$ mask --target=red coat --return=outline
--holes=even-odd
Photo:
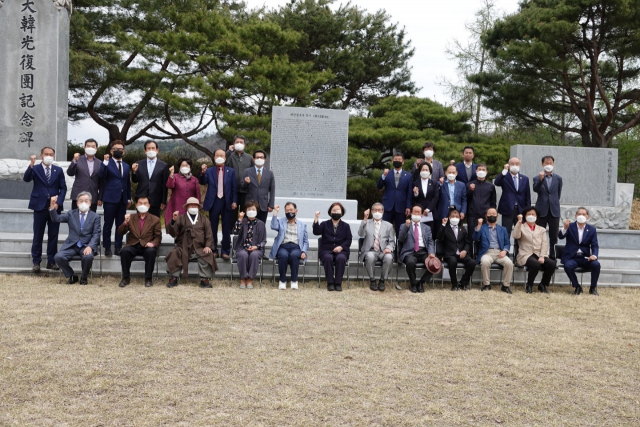
[[[193,176],[188,180],[181,174],[176,173],[173,178],[169,177],[166,184],[167,188],[171,189],[172,192],[165,211],[165,224],[167,224],[171,221],[173,212],[178,211],[182,216],[186,211],[183,207],[189,197],[195,197],[201,202],[201,197],[200,184],[198,178]]]

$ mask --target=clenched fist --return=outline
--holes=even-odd
[[[417,196],[419,194],[419,190],[418,187],[414,187],[413,190],[414,195]]]
[[[448,220],[448,218],[443,218],[442,220],[442,224],[443,226],[447,224]]]
[[[522,222],[523,216],[522,214],[518,215],[517,218],[518,222]]]
[[[105,162],[109,162],[110,156],[109,154],[105,154],[104,156],[104,160]]]
[[[563,223],[564,223],[564,228],[567,229],[568,229],[569,226],[571,222],[571,220],[567,219],[565,219]]]
[[[130,214],[126,214],[124,218],[124,223],[127,224],[129,223],[130,219]]]
[[[541,181],[542,180],[543,180],[545,176],[545,172],[543,170],[542,172],[540,172],[539,176]]]
[[[174,173],[175,169],[173,165],[169,168],[170,175],[174,175]]]
[[[280,207],[279,205],[275,205],[274,208],[274,216],[276,216],[278,214]]]
[[[50,200],[50,207],[53,208],[56,206],[56,201],[57,203],[58,196],[52,196]]]
[[[411,225],[411,219],[407,219],[405,223],[405,224],[409,229]]]
[[[78,162],[77,161],[80,156],[80,153],[75,153],[73,159],[74,162]]]
[[[504,166],[504,170],[509,170],[509,164],[505,164]]]
[[[250,184],[251,181],[249,177],[245,177],[244,180],[245,183]]]
[[[238,220],[240,221],[244,218],[245,214],[245,212],[239,212],[238,215]]]
[[[370,209],[368,209],[364,211],[364,220],[366,221],[368,218],[370,213]]]
[[[132,167],[132,170],[135,174],[137,171],[139,166],[138,163],[133,163],[131,169]]]
[[[475,189],[475,184],[470,184],[469,188],[470,188],[471,191],[474,191]]]
[[[30,164],[32,167],[35,163],[37,157],[35,156],[37,155],[34,155],[30,156]]]
[[[174,211],[176,212],[173,212],[172,216],[172,220],[175,221],[177,220],[179,215],[179,211]]]
[[[444,177],[440,177],[439,181],[441,185],[442,184],[444,183]]]
[[[202,164],[201,168],[202,174],[206,173],[207,169],[207,165],[206,164]]]
[[[389,172],[389,169],[384,169],[383,174],[384,177],[386,177]]]

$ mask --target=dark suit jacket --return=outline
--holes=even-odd
[[[477,179],[476,170],[477,166],[478,165],[472,162],[472,175],[470,180],[467,179],[466,167],[463,161],[455,165],[457,170],[457,175],[456,180],[462,182],[466,185],[469,182]]]
[[[467,231],[462,225],[462,220],[458,225],[458,235],[457,239],[450,223],[448,221],[446,225],[438,228],[437,240],[443,242],[444,256],[456,256],[456,251],[466,251],[469,255],[471,251],[470,241],[467,238]]]
[[[540,180],[539,174],[533,178],[533,191],[537,193],[538,195],[535,206],[543,217],[550,215],[559,218],[561,215],[560,204],[560,200],[562,189],[562,177],[556,174],[552,174],[551,179],[552,181],[550,189],[547,183],[546,179]]]
[[[123,235],[127,234],[125,247],[128,246],[133,246],[139,243],[143,248],[148,243],[153,243],[156,248],[160,246],[162,235],[161,223],[159,218],[148,213],[147,213],[142,231],[140,230],[139,223],[139,213],[132,214],[128,223],[122,223],[117,230],[118,234]]]
[[[240,184],[241,189],[246,192],[246,201],[254,200],[259,203],[261,211],[266,212],[270,206],[270,208],[274,208],[275,198],[275,178],[273,172],[263,166],[262,169],[262,176],[260,184],[258,184],[256,168],[252,167],[245,169]],[[248,185],[244,180],[247,176],[251,180]]]
[[[563,264],[570,259],[577,255],[578,249],[582,251],[585,257],[593,255],[597,257],[599,253],[596,228],[585,223],[585,228],[583,234],[583,238],[581,244],[579,241],[578,226],[576,222],[572,222],[567,230],[566,234],[563,234],[563,228],[561,228],[558,234],[558,238],[562,240],[566,237],[567,241],[562,256],[561,260]]]
[[[217,172],[217,166],[213,166],[208,168],[205,174],[201,174],[199,178],[200,185],[208,185],[203,206],[203,210],[208,211],[213,207],[214,200],[217,196],[217,185],[218,181]],[[236,178],[234,169],[230,167],[224,166],[224,175],[223,190],[226,209],[230,212],[232,203],[237,203],[237,199]]]
[[[425,195],[422,188],[422,179],[417,179],[412,183],[412,188],[417,187],[418,189],[418,195],[413,194],[412,200],[413,204],[417,204],[422,206],[423,210],[427,209],[431,212],[437,213],[436,212],[440,195],[440,183],[431,179],[428,180],[428,188],[426,196]]]
[[[403,263],[406,256],[414,252],[414,244],[415,242],[413,234],[404,222],[400,228],[398,239],[398,245],[400,248],[399,260]],[[435,254],[435,247],[431,232],[431,227],[425,223],[420,223],[420,227],[422,235],[422,239],[426,250],[429,254]]]
[[[156,164],[154,168],[153,173],[150,180],[148,174],[147,159],[136,162],[138,166],[137,172],[132,172],[132,179],[133,183],[138,183],[135,195],[137,200],[138,197],[148,197],[151,206],[155,208],[159,208],[161,204],[167,205],[167,195],[168,191],[166,184],[169,174],[168,164],[156,158]]]
[[[75,178],[70,197],[72,200],[76,200],[78,194],[84,191],[88,191],[92,197],[92,203],[96,203],[99,199],[100,183],[100,169],[104,163],[101,160],[94,157],[93,164],[94,162],[93,174],[89,175],[89,169],[86,155],[81,155],[76,162],[72,161],[68,167],[67,172],[67,176],[74,176]]]
[[[380,177],[377,184],[378,189],[384,189],[382,200],[383,207],[386,212],[404,213],[406,209],[410,209],[413,195],[413,182],[411,174],[403,170],[401,171],[400,180],[397,189],[395,183],[395,170],[391,169],[385,178]]]
[[[63,223],[68,223],[69,233],[65,241],[60,250],[62,251],[75,246],[79,240],[84,247],[91,247],[94,253],[98,253],[98,247],[100,240],[101,230],[100,215],[89,210],[86,214],[84,225],[80,230],[80,217],[78,208],[58,215],[56,210],[49,210],[52,222]]]
[[[518,206],[519,213],[523,213],[525,209],[531,205],[531,200],[529,182],[529,178],[521,174],[518,174],[518,191],[516,191],[513,182],[512,174],[508,172],[505,176],[501,173],[495,178],[494,185],[497,186],[502,187],[502,194],[498,206],[498,213],[504,215],[512,215],[516,202]]]
[[[32,167],[28,165],[22,180],[26,182],[34,182],[33,188],[30,197],[28,208],[35,211],[48,210],[50,205],[49,199],[54,196],[58,196],[58,205],[62,209],[67,189],[63,169],[52,164],[51,167],[51,174],[49,182],[47,182],[44,167],[40,164],[36,164]]]
[[[100,170],[100,177],[104,182],[104,190],[99,195],[99,200],[108,203],[120,203],[127,204],[128,200],[132,200],[131,191],[131,182],[129,176],[130,166],[123,161],[122,162],[122,167],[123,173],[121,175],[116,162],[113,158],[110,158],[107,168],[103,164]]]
[[[349,259],[350,252],[350,248],[352,241],[352,235],[350,225],[342,221],[339,222],[335,235],[332,220],[328,220],[321,223],[317,222],[313,222],[313,234],[322,237],[322,245],[318,247],[320,257],[327,253],[333,252],[333,249],[339,246],[342,246],[342,251]]]
[[[455,183],[454,200],[450,201],[449,188],[449,182],[445,181],[440,188],[440,195],[438,204],[437,215],[438,218],[444,218],[448,217],[450,206],[455,206],[458,211],[466,215],[467,211],[467,193],[465,184],[456,180]]]

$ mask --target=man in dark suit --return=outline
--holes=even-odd
[[[214,244],[213,250],[214,258],[218,258],[218,225],[221,218],[222,228],[221,257],[225,260],[229,260],[231,240],[230,236],[231,228],[230,224],[232,211],[237,208],[237,197],[235,172],[233,168],[225,166],[225,158],[226,154],[224,150],[219,149],[214,152],[214,159],[216,166],[208,169],[206,164],[202,164],[202,171],[199,178],[200,184],[208,186],[205,197],[203,209],[209,212],[209,217],[213,234]]]
[[[560,206],[560,200],[563,182],[561,176],[553,173],[554,165],[554,158],[551,156],[544,156],[542,160],[543,171],[537,176],[533,178],[533,191],[538,194],[535,206],[540,213],[536,222],[537,225],[547,228],[549,232],[549,258],[556,259],[555,246],[558,240],[559,225],[561,213]]]
[[[574,269],[581,267],[591,271],[591,285],[589,291],[590,294],[598,296],[597,287],[601,267],[598,260],[599,249],[596,228],[588,225],[589,214],[587,209],[583,207],[579,207],[576,212],[576,222],[571,223],[569,219],[565,220],[563,229],[558,234],[559,239],[568,239],[563,252],[561,261],[564,266],[564,270],[570,280],[573,287],[575,288],[574,295],[578,295],[582,293],[582,288],[578,280]]]
[[[442,227],[440,227],[437,238],[443,245],[443,260],[447,265],[452,285],[451,290],[469,290],[471,277],[475,269],[476,263],[469,255],[471,251],[471,240],[467,238],[467,232],[461,223],[460,214],[456,209],[452,209],[449,213],[449,218],[442,218]],[[457,279],[457,263],[463,263],[465,271],[460,282]]]
[[[67,171],[67,175],[75,177],[71,193],[72,204],[71,209],[77,209],[76,199],[81,192],[90,192],[92,201],[90,211],[97,212],[100,184],[99,172],[102,163],[94,157],[97,151],[97,142],[93,139],[87,139],[84,145],[85,155],[80,155],[80,153],[75,153],[73,160],[69,165]]]
[[[463,161],[455,164],[457,171],[457,180],[465,184],[469,183],[477,178],[476,173],[477,165],[473,161],[475,154],[474,148],[471,146],[465,146],[463,149]]]
[[[243,178],[240,182],[240,186],[246,193],[246,201],[258,201],[259,207],[257,218],[266,223],[268,213],[273,211],[275,200],[275,178],[273,172],[268,169],[264,166],[266,159],[266,153],[262,150],[256,150],[253,154],[253,159],[255,166],[248,168],[243,171]]]
[[[166,206],[168,189],[166,185],[169,175],[169,169],[167,164],[157,158],[159,147],[155,141],[146,141],[144,145],[144,149],[147,159],[138,161],[132,165],[132,182],[138,184],[135,195],[136,199],[143,197],[148,198],[150,205],[149,213],[155,217],[159,217],[161,212]]]
[[[131,182],[129,176],[130,167],[122,159],[125,152],[124,143],[118,140],[113,142],[111,152],[112,159],[108,154],[104,156],[104,160],[100,172],[100,177],[104,182],[103,186],[104,190],[99,196],[104,209],[103,247],[105,248],[105,256],[112,256],[111,245],[111,232],[115,222],[117,228],[123,222],[127,207],[131,201]],[[115,238],[115,254],[119,256],[122,246],[122,236],[116,233]]]
[[[98,250],[101,228],[99,215],[89,209],[92,204],[92,195],[88,192],[81,192],[77,197],[78,208],[59,215],[55,208],[57,197],[53,196],[51,200],[49,213],[53,222],[58,223],[68,223],[69,231],[68,236],[59,252],[55,256],[55,261],[68,279],[68,284],[73,284],[80,281],[80,285],[87,285],[88,274],[91,270],[94,257]],[[81,255],[81,267],[82,271],[80,279],[69,265],[71,258],[77,255]]]
[[[494,185],[502,188],[502,194],[498,206],[498,213],[502,215],[502,226],[506,228],[509,237],[513,227],[517,220],[517,216],[524,213],[524,210],[531,205],[531,197],[528,177],[520,174],[520,160],[516,157],[509,159],[509,163],[504,165],[504,169],[501,174],[496,177]]]
[[[55,259],[59,229],[59,223],[52,221],[49,213],[50,201],[52,197],[57,196],[54,208],[58,213],[62,213],[63,203],[67,189],[63,169],[53,164],[55,151],[52,147],[44,147],[41,151],[41,164],[35,166],[36,156],[32,155],[30,159],[30,163],[25,172],[23,178],[25,182],[34,182],[33,189],[31,193],[28,208],[34,211],[33,230],[34,234],[31,251],[34,272],[39,272],[42,259],[42,245],[45,228],[48,228],[47,261],[46,269],[59,270],[55,263]]]
[[[455,165],[449,165],[446,169],[446,179],[440,189],[440,195],[438,203],[437,218],[434,222],[434,229],[437,236],[441,224],[441,220],[448,217],[449,211],[454,207],[459,213],[462,220],[466,217],[467,207],[467,191],[464,183],[457,180],[458,173]]]
[[[251,155],[245,152],[246,146],[246,138],[242,135],[236,135],[233,139],[233,143],[226,152],[225,162],[225,166],[234,169],[236,180],[236,202],[237,208],[231,212],[230,223],[230,232],[237,220],[239,211],[244,209],[245,200],[251,200],[246,198],[246,191],[241,188],[241,183],[244,171],[249,168],[255,166]]]
[[[412,198],[412,177],[410,173],[403,170],[402,168],[405,159],[403,153],[397,153],[392,157],[393,171],[390,173],[389,169],[385,169],[377,184],[378,189],[384,189],[382,201],[384,212],[383,220],[393,224],[397,235],[398,235],[400,227],[405,221],[406,217],[410,214]]]
[[[414,205],[411,210],[411,219],[406,221],[401,227],[398,236],[398,245],[401,246],[399,260],[406,265],[406,269],[410,282],[410,288],[411,292],[424,292],[424,283],[430,281],[432,274],[425,268],[420,280],[416,281],[416,269],[419,262],[422,266],[428,258],[435,258],[435,248],[430,227],[426,224],[420,222],[423,211],[421,205]]]

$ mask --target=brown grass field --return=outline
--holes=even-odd
[[[198,289],[193,281],[168,290],[163,280],[147,290],[139,277],[126,289],[117,288],[118,278],[97,278],[88,287],[61,285],[56,278],[0,275],[0,426],[533,426],[640,426],[640,288],[600,289],[600,297],[570,295],[568,288],[553,288],[550,295],[524,293],[522,287],[516,287],[512,296],[496,291],[451,292],[438,287],[420,295],[402,291],[371,292],[361,285],[333,294],[307,283],[305,289],[280,291],[269,286],[244,291],[218,280],[213,289]]]

